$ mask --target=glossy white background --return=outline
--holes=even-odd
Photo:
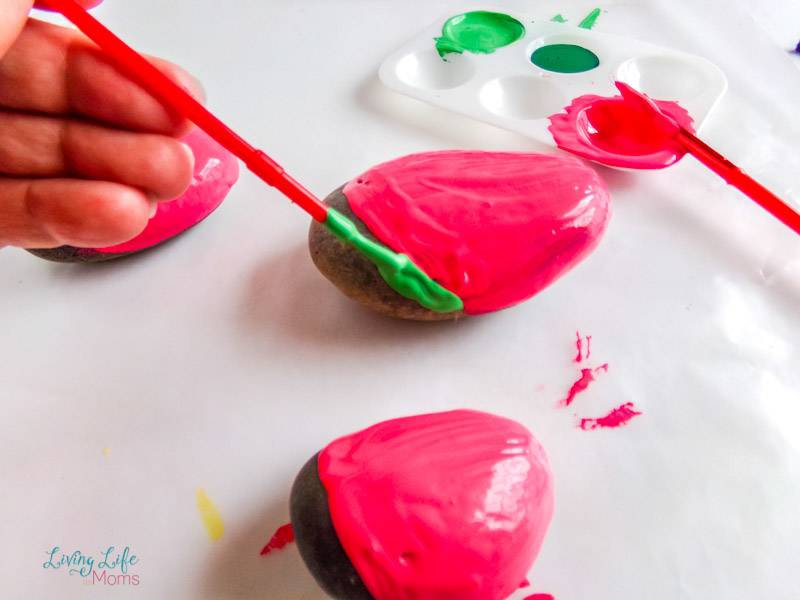
[[[322,599],[293,546],[263,558],[258,552],[288,517],[288,491],[296,470],[331,438],[394,416],[460,407],[488,410],[521,420],[547,448],[556,478],[556,514],[528,588],[515,594],[551,593],[559,600],[750,599],[792,600],[800,597],[800,347],[800,239],[689,157],[663,173],[626,173],[600,168],[612,192],[616,212],[602,244],[592,256],[548,290],[514,309],[454,323],[424,324],[386,320],[352,304],[315,271],[304,244],[310,218],[247,172],[218,211],[189,233],[155,250],[114,264],[53,265],[14,248],[0,250],[0,512],[5,520],[0,555],[0,594],[5,598]],[[321,197],[378,162],[413,152],[448,148],[545,151],[545,146],[386,90],[376,81],[379,62],[434,18],[481,6],[441,0],[194,0],[108,0],[95,14],[139,50],[172,59],[194,73],[206,86],[211,109]],[[724,70],[731,86],[702,131],[705,140],[795,205],[800,205],[800,79],[785,28],[769,36],[741,5],[720,0],[613,0],[603,3],[506,0],[508,5],[550,20],[558,12],[575,25],[596,5],[604,9],[596,30],[639,38],[705,56]],[[111,545],[138,555],[139,587],[100,589],[41,566],[52,547],[95,555]],[[598,417],[628,401],[643,412],[624,429],[586,432],[576,428],[577,417]],[[211,543],[196,511],[195,490],[203,486],[227,524],[222,541]],[[557,406],[583,367],[606,364],[610,367],[568,410]],[[798,2],[770,3],[785,14],[770,14],[750,1],[761,22],[797,23]],[[588,363],[574,364],[576,330],[593,338]]]

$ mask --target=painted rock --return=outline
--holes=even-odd
[[[290,501],[291,523],[300,554],[319,584],[334,598],[353,600],[501,600],[527,584],[528,573],[540,549],[553,512],[553,478],[543,449],[526,427],[512,420],[468,409],[388,420],[332,442],[306,464],[293,484]]]
[[[222,202],[238,178],[239,168],[235,157],[200,129],[196,129],[181,140],[189,146],[195,157],[193,180],[185,193],[174,200],[159,203],[157,211],[140,234],[131,240],[114,246],[102,248],[82,248],[67,246],[45,249],[27,249],[34,255],[56,262],[96,262],[127,256],[153,247],[187,230],[209,216]]]
[[[440,151],[406,156],[376,166],[332,193],[325,202],[353,219],[358,228],[393,251],[405,254],[430,277],[463,301],[463,310],[437,314],[396,293],[383,281],[374,266],[351,247],[340,242],[321,225],[312,223],[309,239],[312,257],[319,270],[348,296],[380,312],[399,317],[430,320],[486,313],[506,308],[530,298],[570,270],[596,247],[610,219],[611,205],[608,189],[595,170],[579,159],[567,155],[470,151]]]

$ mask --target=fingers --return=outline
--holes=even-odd
[[[76,0],[76,2],[85,8],[89,9],[101,3],[102,0]],[[48,10],[52,10],[49,5],[48,0],[37,0],[33,3],[37,9],[38,8]],[[29,0],[27,4],[32,4]]]
[[[188,133],[191,127],[180,115],[165,107],[145,90],[120,72],[104,54],[79,32],[30,18],[18,39],[0,63],[0,106],[17,110],[62,115],[75,114],[119,127],[178,136]],[[194,78],[175,65],[158,59],[151,59],[154,64],[189,93],[202,100],[204,94]]]
[[[129,240],[139,234],[146,225],[152,208],[146,196],[138,190],[116,183],[66,179],[17,179],[0,177],[0,235],[0,244],[32,248],[48,248],[66,245],[91,248],[106,247]]]
[[[7,245],[34,248],[46,248],[67,245],[82,247],[105,247],[126,241],[141,233],[155,210],[155,201],[174,198],[182,193],[191,181],[193,158],[188,148],[173,138],[187,134],[193,125],[168,109],[115,68],[93,44],[77,31],[25,18],[33,0],[0,0],[0,247]],[[204,98],[201,89],[192,77],[174,65],[154,59],[153,63],[196,98]],[[99,0],[77,0],[86,7],[97,4]],[[22,27],[15,43],[8,46]]]
[[[0,175],[20,177],[72,177],[104,180],[121,183],[142,189],[151,200],[170,200],[183,193],[191,181],[194,158],[189,148],[173,138],[158,134],[143,134],[102,126],[93,122],[0,110]]]

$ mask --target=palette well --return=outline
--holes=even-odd
[[[382,62],[379,71],[380,80],[389,88],[426,102],[526,136],[549,145],[555,145],[548,128],[550,116],[559,113],[576,98],[589,94],[604,96],[616,96],[615,81],[621,81],[656,99],[676,101],[693,116],[695,129],[699,129],[727,89],[727,78],[717,66],[702,57],[629,38],[606,34],[505,9],[478,8],[462,13],[446,15],[429,25]]]

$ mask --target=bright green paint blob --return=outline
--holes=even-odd
[[[525,35],[525,28],[519,21],[505,14],[485,11],[474,11],[450,18],[442,28],[442,37],[435,38],[437,50],[442,57],[451,52],[461,53],[464,51],[487,54],[517,41]]]
[[[567,21],[560,13],[551,19],[552,22],[561,23],[566,23]]]
[[[538,48],[531,56],[531,62],[537,66],[548,71],[563,73],[576,73],[588,71],[595,68],[599,65],[599,59],[593,52],[580,46],[569,44],[551,44]]]
[[[323,224],[332,234],[342,241],[352,244],[372,262],[376,265],[381,276],[389,286],[403,296],[416,301],[422,306],[431,310],[442,313],[463,309],[463,302],[458,296],[447,290],[431,279],[404,254],[399,254],[369,239],[360,233],[352,221],[337,211],[329,208],[327,217]]]
[[[601,8],[596,8],[586,16],[577,27],[587,29],[591,29],[595,25],[598,18],[601,13]]]

